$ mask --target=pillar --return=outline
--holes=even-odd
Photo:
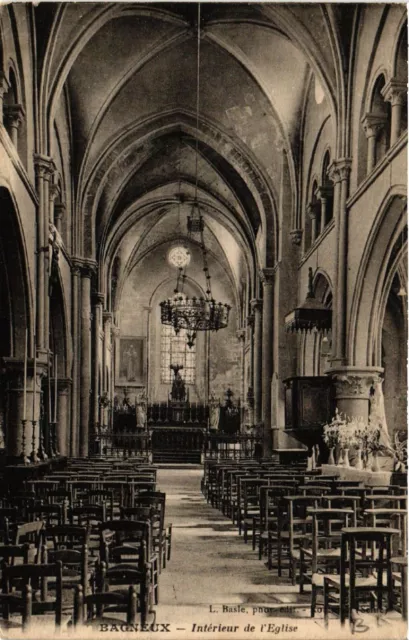
[[[370,402],[370,389],[373,384],[378,381],[383,369],[378,367],[351,367],[346,366],[337,368],[330,371],[335,384],[336,400],[336,405],[340,412],[344,413],[349,417],[362,417],[364,422],[368,422]]]
[[[243,328],[236,331],[236,335],[238,340],[240,344],[240,360],[241,378],[240,395],[241,401],[241,405],[244,406],[245,399],[246,395],[245,386],[245,340],[246,332]]]
[[[92,268],[83,261],[81,269],[81,305],[80,316],[81,320],[80,339],[80,349],[81,353],[80,368],[80,422],[79,453],[80,457],[88,457],[89,437],[90,409],[91,377],[91,284]]]
[[[330,174],[331,178],[334,182],[334,215],[336,222],[336,240],[337,244],[336,257],[336,276],[334,286],[333,315],[333,349],[332,358],[334,366],[345,364],[346,352],[346,281],[347,275],[348,229],[347,212],[346,205],[348,194],[351,163],[350,159],[342,159],[332,163],[330,167]]]
[[[23,451],[22,443],[23,427],[22,422],[24,415],[24,361],[6,356],[1,360],[6,372],[7,388],[6,437],[6,447],[7,457],[12,461],[21,455]],[[34,430],[34,451],[38,453],[39,443],[39,424],[41,397],[41,379],[46,373],[46,365],[37,361],[36,366],[36,383],[33,390],[34,360],[30,359],[27,364],[26,420],[25,431],[25,441],[24,454],[29,457],[33,449],[33,429],[32,420],[37,421]],[[33,391],[35,395],[35,407],[33,407]]]
[[[313,245],[316,239],[317,235],[317,229],[316,214],[315,205],[311,203],[307,206],[307,213],[309,216],[311,220],[311,245]]]
[[[92,422],[94,429],[99,421],[99,379],[100,361],[100,346],[101,338],[103,335],[103,323],[102,319],[104,302],[105,297],[103,293],[97,292],[93,294],[93,346],[92,350],[93,356],[93,385],[92,383],[93,413]],[[101,380],[101,390],[103,390],[103,380]],[[102,374],[104,377],[104,371],[102,368]]]
[[[384,127],[386,123],[386,117],[381,114],[377,114],[367,113],[362,120],[362,123],[367,140],[367,175],[369,175],[375,166],[376,160],[375,149],[376,151],[376,140],[380,132]]]
[[[72,375],[71,415],[71,438],[69,452],[72,457],[78,456],[79,428],[79,372],[80,350],[80,337],[79,333],[80,325],[79,321],[80,295],[80,288],[81,270],[78,262],[74,260],[72,268],[72,338],[73,352]]]
[[[263,288],[263,306],[262,329],[262,410],[263,434],[263,456],[268,457],[272,451],[271,412],[271,388],[274,359],[274,289],[275,269],[266,268],[260,271],[260,278]]]
[[[394,78],[392,78],[384,87],[381,92],[385,100],[391,102],[391,134],[390,145],[393,146],[400,136],[401,131],[402,111],[407,92],[407,84]]]
[[[52,174],[54,171],[54,165],[50,157],[38,155],[34,156],[37,181],[37,189],[39,201],[37,220],[37,271],[36,294],[37,305],[36,340],[38,351],[42,354],[48,354],[49,342],[49,299],[48,294],[49,284],[48,279],[50,266],[49,261],[49,185]]]
[[[4,120],[10,136],[12,142],[17,150],[18,144],[18,131],[21,125],[23,124],[25,115],[25,111],[22,105],[18,104],[11,105],[3,105]]]
[[[253,339],[254,343],[253,350],[253,375],[254,397],[254,420],[256,425],[262,422],[262,389],[261,385],[262,375],[262,312],[263,302],[259,299],[254,299],[250,302],[254,317],[254,324]]]
[[[332,189],[322,186],[318,190],[318,196],[320,201],[321,211],[321,223],[320,234],[324,231],[327,221],[328,213],[327,206],[328,208],[328,200],[332,193]]]
[[[57,448],[60,455],[67,456],[70,454],[70,444],[71,440],[69,415],[70,413],[70,393],[72,384],[72,380],[69,378],[59,378],[57,384],[58,403],[57,410],[57,423],[56,427],[57,433]]]

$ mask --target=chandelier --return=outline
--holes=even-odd
[[[207,252],[204,239],[204,231],[205,225],[198,199],[198,134],[196,139],[195,168],[195,193],[190,215],[187,220],[188,241],[199,243],[203,261],[203,269],[206,281],[205,295],[201,297],[188,296],[183,292],[187,276],[186,271],[189,261],[184,266],[179,266],[174,296],[165,300],[160,303],[161,311],[161,323],[172,326],[177,335],[181,329],[186,330],[188,348],[193,347],[198,331],[215,331],[227,327],[231,308],[228,304],[216,301],[212,296],[211,281],[207,258]],[[198,9],[197,38],[197,74],[196,97],[196,129],[198,133],[199,127],[200,70],[200,3]],[[199,235],[199,241],[195,240],[194,235]]]
[[[332,323],[332,310],[327,308],[324,304],[315,298],[313,286],[313,271],[310,266],[308,276],[308,290],[306,298],[303,304],[296,308],[286,315],[285,320],[285,327],[287,332],[304,332],[319,331],[325,333],[331,329]]]

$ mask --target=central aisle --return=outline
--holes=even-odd
[[[213,637],[213,629],[203,629],[204,625],[216,625],[219,637],[229,637],[234,625],[238,626],[234,634],[236,640],[242,636],[254,638],[267,637],[273,633],[294,637],[300,633],[300,624],[312,624],[315,634],[324,628],[320,619],[318,624],[309,620],[309,595],[302,596],[305,607],[285,613],[285,604],[301,603],[298,588],[285,579],[279,579],[259,561],[257,552],[252,550],[251,543],[245,545],[230,520],[206,503],[200,489],[203,469],[160,469],[158,473],[159,490],[166,492],[166,521],[173,524],[171,560],[160,579],[160,599],[155,620],[159,623],[171,623],[172,635],[179,637],[187,637],[194,633],[204,634],[206,638]],[[255,627],[254,631],[245,632],[244,627],[249,624]],[[279,607],[282,603],[282,611],[272,610],[272,606]]]

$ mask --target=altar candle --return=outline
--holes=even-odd
[[[55,375],[54,402],[54,423],[57,423],[57,389],[58,385],[57,364],[57,355],[55,355],[55,360],[54,364],[55,370]]]
[[[33,422],[36,418],[35,417],[36,395],[36,336],[34,332],[33,337],[34,361],[33,372],[33,413],[32,418]]]
[[[25,337],[25,341],[24,364],[24,371],[23,394],[23,420],[26,420],[26,411],[27,389],[27,370],[28,348],[28,331],[26,327]]]

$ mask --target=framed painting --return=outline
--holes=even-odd
[[[122,336],[118,339],[116,385],[125,386],[140,386],[145,384],[146,374],[146,338],[142,337]]]

